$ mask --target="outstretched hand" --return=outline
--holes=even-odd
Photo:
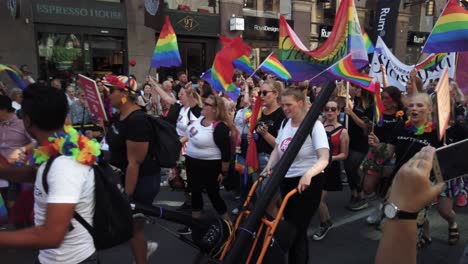
[[[435,148],[427,146],[425,147],[399,169],[394,179],[390,192],[389,200],[399,207],[402,210],[409,212],[417,212],[432,201],[443,191],[444,183],[433,185],[429,178],[433,163],[435,152]]]

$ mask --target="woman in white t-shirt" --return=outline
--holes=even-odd
[[[287,193],[296,188],[298,189],[299,193],[291,197],[285,209],[284,214],[285,220],[296,227],[296,235],[288,254],[289,264],[304,264],[308,263],[308,247],[307,228],[313,215],[319,206],[321,197],[323,176],[323,171],[328,164],[329,156],[329,147],[325,130],[323,124],[317,121],[314,125],[312,132],[306,139],[295,159],[288,170],[281,183],[280,188],[283,198]],[[281,95],[281,104],[286,118],[276,138],[276,144],[265,169],[263,173],[271,174],[271,170],[285,152],[288,146],[305,117],[307,108],[305,95],[298,89],[289,88]]]

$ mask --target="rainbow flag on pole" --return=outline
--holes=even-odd
[[[424,53],[457,52],[468,51],[468,12],[458,4],[456,0],[449,0],[435,25],[424,46],[423,51]]]
[[[318,74],[344,57],[348,54],[353,53],[353,62],[358,69],[368,65],[368,56],[365,44],[354,3],[354,0],[341,0],[335,19],[334,25],[331,33],[328,39],[318,48],[314,50],[309,50],[301,41],[297,35],[288,24],[284,16],[280,16],[279,52],[278,56],[284,66],[290,73],[292,77],[292,81],[302,81],[311,79]]]
[[[160,35],[155,47],[152,58],[150,68],[169,67],[179,67],[182,63],[179,51],[178,49],[177,38],[168,16],[166,16],[165,23],[160,33]]]
[[[254,69],[248,56],[244,55],[233,61],[233,66],[237,69],[241,71],[247,73],[245,74],[251,75],[254,73],[255,69]]]
[[[283,81],[287,81],[291,79],[291,75],[288,71],[281,63],[278,58],[273,54],[275,53],[271,53],[264,61],[259,67],[259,69],[276,76],[281,80]]]
[[[381,100],[381,95],[380,84],[378,81],[377,83],[373,82],[372,85],[373,87],[374,85],[374,120],[376,125],[381,126],[383,122],[383,114],[384,108],[383,104]]]
[[[432,54],[420,63],[419,62],[416,66],[416,69],[421,70],[429,70],[433,69],[443,61],[449,55],[446,53],[435,53],[437,54]]]
[[[26,84],[18,70],[17,70],[13,67],[8,66],[3,64],[0,64],[0,72],[5,71],[12,80],[17,84],[19,88],[24,89],[25,89],[27,85]]]
[[[361,27],[361,31],[364,41],[366,49],[368,54],[373,54],[375,49],[375,47],[368,35],[363,27]]]
[[[347,81],[369,91],[373,92],[371,85],[373,78],[367,75],[368,74],[363,74],[357,71],[353,64],[352,59],[352,54],[349,54],[338,62],[333,65],[327,69],[327,72],[331,74],[337,78]]]

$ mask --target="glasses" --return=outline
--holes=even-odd
[[[331,111],[332,112],[336,112],[337,111],[337,107],[325,107],[324,110],[324,112],[328,112]]]
[[[261,90],[260,95],[265,96],[269,95],[268,94],[268,93],[273,92],[275,91],[269,91],[263,90],[265,91],[262,91]]]

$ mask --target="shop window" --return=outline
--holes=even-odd
[[[244,15],[250,16],[265,17],[277,18],[280,13],[284,15],[287,19],[291,19],[291,0],[244,0],[244,7],[243,9]]]
[[[165,0],[165,3],[168,9],[173,9],[181,11],[189,12],[208,13],[216,14],[219,13],[219,0]]]

